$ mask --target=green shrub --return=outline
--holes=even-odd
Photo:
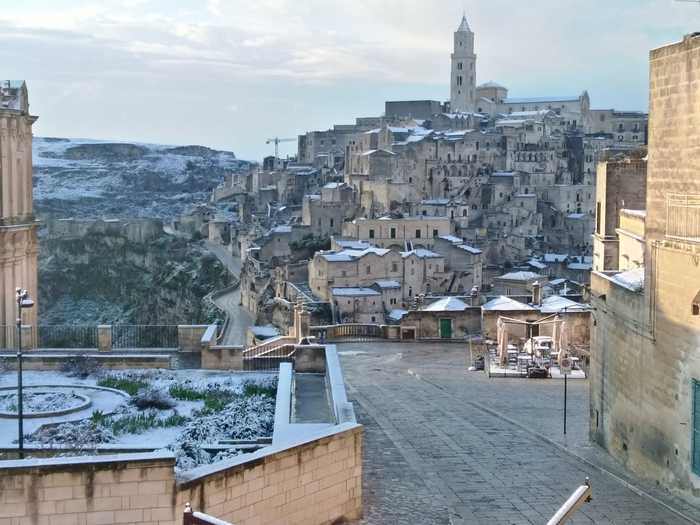
[[[128,433],[131,434],[139,434],[153,428],[163,428],[177,426],[184,424],[189,419],[184,416],[180,415],[175,412],[169,416],[163,419],[159,419],[157,412],[145,412],[112,419],[110,419],[106,424],[112,431],[116,435]]]
[[[247,397],[258,395],[270,397],[276,397],[276,386],[272,386],[260,385],[256,383],[250,383],[244,384],[244,395]]]
[[[132,396],[136,395],[140,389],[144,388],[148,385],[141,381],[136,381],[128,379],[116,377],[106,377],[97,381],[97,385],[103,387],[112,388],[124,391]]]
[[[91,415],[91,420],[93,424],[98,425],[103,424],[105,423],[107,419],[103,412],[100,410],[94,410]]]
[[[183,386],[175,384],[170,386],[169,393],[173,398],[181,400],[190,401],[195,401],[202,400],[206,398],[206,393],[197,390],[190,387]]]

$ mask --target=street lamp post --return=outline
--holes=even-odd
[[[18,376],[17,382],[18,388],[18,401],[17,405],[18,409],[18,451],[19,459],[24,459],[23,434],[23,397],[22,374],[22,309],[33,307],[34,303],[29,297],[28,291],[18,287],[16,290],[17,314],[17,324],[18,344],[17,348]]]

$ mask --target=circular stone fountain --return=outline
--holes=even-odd
[[[99,399],[99,408],[113,408],[129,398],[128,394],[118,390],[108,388],[79,385],[29,385],[23,387],[23,418],[49,418],[82,412],[88,415],[86,411],[93,405],[93,399]],[[0,418],[17,418],[17,387],[1,387],[0,392]]]

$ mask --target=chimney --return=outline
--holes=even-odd
[[[533,305],[537,306],[541,306],[542,302],[542,290],[541,285],[538,280],[532,283],[532,294],[533,298],[532,301]]]

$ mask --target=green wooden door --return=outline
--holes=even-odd
[[[692,408],[692,433],[691,437],[692,449],[692,460],[691,464],[692,470],[696,475],[700,475],[700,382],[696,380],[692,380],[693,405]]]
[[[441,338],[452,338],[452,319],[440,319],[440,334]]]

